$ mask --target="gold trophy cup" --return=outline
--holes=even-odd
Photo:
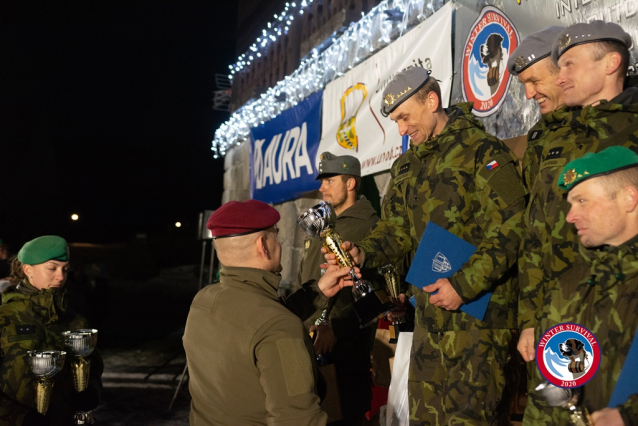
[[[592,426],[594,425],[589,412],[585,407],[575,406],[578,400],[580,395],[578,388],[562,388],[546,382],[536,387],[536,391],[540,392],[546,400],[550,406],[557,407],[562,407],[567,409],[571,412],[569,413],[570,423],[574,426]]]
[[[344,267],[353,267],[354,263],[349,254],[341,248],[342,238],[334,229],[337,216],[331,203],[327,202],[322,202],[301,215],[297,221],[306,234],[315,238],[321,238],[324,247],[336,256],[338,263]],[[395,306],[388,297],[384,290],[374,290],[368,281],[357,278],[353,269],[350,273],[354,283],[353,289],[354,309],[360,321],[361,327],[367,326],[386,314]]]
[[[51,394],[54,383],[52,379],[63,367],[65,362],[66,352],[62,351],[27,351],[30,369],[37,378],[35,385],[36,393],[36,409],[41,414],[45,416],[48,410]]]
[[[74,385],[76,392],[81,392],[87,389],[89,380],[90,368],[90,359],[86,358],[94,351],[97,342],[98,332],[96,329],[83,329],[75,331],[66,331],[62,333],[66,345],[74,356],[71,361],[71,365],[74,381]],[[78,411],[75,415],[75,424],[93,424],[93,416],[91,411]]]
[[[401,293],[401,283],[399,274],[393,264],[388,264],[378,269],[379,273],[384,276],[386,282],[387,290],[391,300],[395,304],[399,302],[399,296]],[[405,314],[397,315],[393,314],[393,318],[390,328],[389,326],[390,336],[389,343],[397,343],[399,332],[399,324],[406,324],[406,319]]]

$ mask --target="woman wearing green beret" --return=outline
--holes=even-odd
[[[89,357],[91,361],[89,385],[85,392],[75,392],[72,371],[70,365],[71,357],[68,350],[64,368],[52,378],[54,383],[46,416],[39,414],[35,407],[35,378],[28,364],[28,351],[66,350],[62,336],[64,331],[90,328],[84,318],[67,308],[67,300],[65,286],[69,264],[69,254],[66,240],[57,236],[42,236],[25,244],[12,264],[12,278],[19,284],[3,293],[0,311],[0,426],[11,425],[33,426],[38,425],[74,425],[73,415],[77,411],[90,411],[98,405],[101,388],[102,360],[95,350]]]

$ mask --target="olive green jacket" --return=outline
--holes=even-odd
[[[579,404],[588,408],[592,412],[607,406],[626,359],[630,347],[638,329],[638,242],[638,235],[629,241],[617,247],[606,246],[591,250],[579,246],[579,252],[584,261],[567,270],[560,276],[560,280],[552,281],[546,290],[543,302],[549,309],[544,309],[539,320],[541,333],[558,324],[568,322],[578,324],[588,329],[597,339],[601,354],[600,366],[593,378],[582,387],[582,396]],[[531,395],[534,402],[533,407],[525,413],[527,424],[566,424],[565,409],[549,409],[539,395]],[[626,425],[638,425],[638,395],[634,394],[627,402],[618,407]],[[540,384],[543,380],[537,369],[531,388]],[[537,341],[541,336],[537,333]]]
[[[531,179],[532,184],[529,202],[525,216],[526,234],[521,244],[519,258],[519,279],[520,295],[518,323],[521,329],[537,326],[536,315],[543,309],[544,289],[564,271],[583,261],[578,248],[578,237],[572,226],[565,221],[570,207],[563,190],[558,187],[558,177],[566,164],[590,152],[598,152],[610,146],[621,145],[638,152],[638,88],[629,88],[610,102],[602,101],[598,106],[579,108],[563,108],[545,115],[542,138],[535,142],[542,147],[541,155],[530,159],[529,171],[538,175]]]
[[[38,290],[23,281],[17,288],[11,288],[2,294],[2,305],[0,309],[0,347],[1,351],[0,378],[0,425],[5,426],[21,425],[28,411],[35,411],[35,377],[29,368],[27,351],[66,350],[61,332],[88,328],[87,320],[66,307],[66,291],[58,289]],[[71,424],[74,412],[72,399],[75,392],[71,367],[71,354],[67,351],[65,363],[61,371],[53,377],[53,386],[49,408],[46,417],[54,424]],[[89,357],[91,361],[89,385],[100,394],[102,387],[101,378],[103,364],[98,352],[94,351]]]
[[[220,284],[206,286],[194,297],[187,321],[183,340],[190,375],[189,388],[192,396],[190,422],[192,426],[213,425],[325,425],[328,416],[321,410],[315,387],[316,368],[313,362],[313,348],[300,319],[282,304],[277,295],[281,277],[277,274],[254,268],[223,267],[220,273]],[[316,295],[307,285],[294,295],[301,304],[313,300]]]
[[[432,332],[492,328],[512,328],[515,324],[517,289],[513,276],[521,237],[526,192],[520,176],[517,159],[501,141],[486,133],[482,125],[471,113],[472,103],[463,103],[445,110],[449,120],[439,135],[417,146],[413,146],[395,161],[391,169],[392,178],[383,205],[382,218],[370,235],[357,244],[365,253],[365,267],[378,267],[414,254],[427,224],[431,221],[476,246],[477,250],[461,268],[448,279],[464,303],[472,300],[485,291],[494,291],[483,322],[460,311],[447,311],[429,304],[429,297],[420,289],[415,289],[417,301],[416,324],[425,327]],[[497,166],[488,168],[493,161]]]

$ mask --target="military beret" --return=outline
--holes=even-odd
[[[552,46],[552,60],[557,64],[560,56],[574,46],[587,43],[605,41],[610,41],[619,42],[629,49],[632,45],[632,40],[630,35],[624,31],[622,27],[614,23],[597,20],[588,23],[578,23],[564,29],[555,39]]]
[[[611,174],[632,167],[638,166],[638,154],[625,147],[619,146],[613,146],[603,150],[598,153],[589,153],[567,164],[564,168],[559,177],[558,186],[564,190],[568,191],[580,183],[591,178]]]
[[[422,67],[414,66],[397,73],[387,85],[383,93],[381,104],[381,113],[385,118],[400,105],[409,98],[426,84],[430,77],[431,71]]]
[[[280,220],[280,215],[278,211],[266,203],[256,200],[249,200],[244,202],[232,201],[225,204],[214,212],[210,217],[206,226],[211,232],[213,239],[227,237],[231,237],[249,234],[270,228]]]
[[[33,265],[37,265],[50,260],[63,261],[69,261],[69,250],[66,240],[58,236],[42,236],[27,242],[20,250],[18,254],[18,259],[22,264]]]
[[[565,28],[556,26],[551,26],[530,35],[523,40],[509,57],[507,64],[507,68],[511,74],[516,76],[537,62],[551,55],[552,51],[552,45],[556,37]]]
[[[357,176],[361,177],[361,168],[360,161],[356,158],[350,155],[336,156],[329,152],[325,152],[320,155],[320,161],[318,169],[319,173],[315,179],[320,179],[326,175],[341,175],[343,174]]]

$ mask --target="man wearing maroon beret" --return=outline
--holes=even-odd
[[[326,425],[327,415],[320,409],[320,400],[316,392],[317,371],[313,356],[314,350],[300,319],[311,315],[316,309],[327,306],[327,299],[352,282],[344,280],[350,269],[331,266],[319,281],[310,281],[283,303],[276,294],[281,278],[281,247],[277,238],[280,215],[275,209],[260,201],[250,200],[245,202],[229,202],[216,211],[208,221],[207,228],[211,230],[221,267],[219,284],[207,286],[196,295],[190,309],[183,338],[190,375],[189,389],[192,397],[190,419],[191,426],[252,424],[257,425],[275,424],[279,426]]]

